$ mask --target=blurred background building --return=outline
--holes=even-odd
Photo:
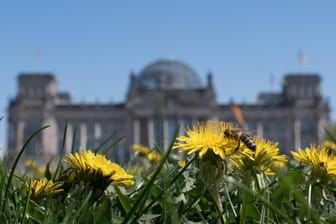
[[[158,143],[168,146],[178,125],[180,125],[179,134],[183,134],[185,128],[197,121],[214,120],[220,120],[238,123],[245,128],[251,130],[253,134],[278,142],[280,149],[284,154],[299,147],[305,147],[312,143],[320,143],[323,139],[323,129],[329,121],[329,108],[328,104],[321,95],[320,86],[320,76],[316,74],[288,74],[283,79],[282,91],[260,93],[255,104],[237,104],[233,102],[226,104],[217,103],[213,83],[213,74],[208,74],[207,83],[203,84],[194,70],[184,63],[176,60],[158,60],[147,66],[138,74],[130,74],[130,78],[126,102],[120,104],[108,103],[76,103],[72,102],[70,93],[57,92],[56,76],[52,74],[20,74],[18,78],[17,95],[12,99],[8,108],[8,151],[19,149],[31,134],[43,125],[51,126],[35,137],[28,147],[25,153],[26,159],[48,160],[53,157],[57,157],[62,147],[64,132],[67,123],[67,136],[65,140],[65,151],[70,152],[72,148],[76,150],[80,148],[96,148],[113,133],[117,136],[125,136],[109,154],[112,159],[120,163],[125,163],[129,160],[131,152],[130,147],[133,143],[138,143],[152,147]],[[230,84],[228,79],[228,83],[215,83],[222,88]],[[111,87],[119,84],[111,82]],[[112,138],[106,143],[110,143],[116,138]]]

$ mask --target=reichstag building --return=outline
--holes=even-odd
[[[76,103],[72,102],[70,93],[57,91],[56,77],[51,74],[20,74],[17,79],[18,83],[17,95],[11,100],[8,109],[8,150],[19,149],[33,132],[45,124],[51,126],[35,137],[26,150],[25,157],[40,160],[46,160],[57,157],[62,147],[65,126],[67,123],[67,136],[65,140],[65,151],[70,152],[72,148],[96,148],[113,133],[117,136],[125,136],[108,155],[115,161],[126,164],[131,155],[130,146],[135,143],[152,146],[159,142],[167,146],[171,140],[176,127],[180,125],[180,134],[183,134],[184,129],[196,121],[219,120],[236,122],[236,118],[232,110],[232,105],[219,103],[216,100],[212,74],[208,74],[206,84],[201,83],[199,77],[192,68],[180,61],[174,60],[158,60],[148,65],[138,74],[130,74],[126,101],[122,103]],[[323,139],[323,128],[329,123],[329,108],[328,104],[321,95],[320,86],[320,76],[316,74],[289,74],[283,77],[282,92],[267,92],[259,94],[255,103],[238,105],[245,121],[246,127],[257,135],[278,142],[282,152],[286,153],[298,147],[304,147],[312,143],[320,143]]]

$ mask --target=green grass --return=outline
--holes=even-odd
[[[0,223],[97,223],[101,224],[114,223],[126,224],[131,223],[242,223],[282,223],[336,223],[336,206],[335,202],[336,190],[336,183],[332,179],[323,185],[312,184],[307,171],[308,167],[295,161],[289,160],[284,168],[275,170],[275,175],[271,176],[236,169],[225,162],[225,171],[218,181],[218,194],[222,208],[219,208],[217,200],[211,185],[199,177],[199,160],[196,155],[188,157],[185,167],[178,166],[179,158],[172,150],[173,140],[165,150],[160,143],[153,150],[162,154],[162,158],[159,162],[147,161],[146,166],[141,162],[147,158],[136,159],[129,166],[142,166],[140,171],[134,173],[135,186],[108,186],[102,194],[97,195],[94,189],[87,186],[85,182],[74,184],[61,194],[48,196],[37,202],[33,201],[29,196],[32,180],[30,175],[19,173],[16,168],[27,146],[33,138],[47,127],[43,127],[28,138],[18,153],[12,166],[6,166],[4,160],[0,165],[0,200],[1,204]],[[62,162],[64,155],[64,144],[54,172],[51,172],[48,168],[44,175],[55,182],[62,181],[62,176],[67,168]],[[123,139],[117,137],[113,143],[107,146],[103,142],[95,151],[105,154]],[[64,143],[67,136],[65,127],[64,134]]]

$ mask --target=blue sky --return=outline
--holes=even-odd
[[[288,73],[319,73],[322,77],[322,93],[330,101],[332,111],[335,106],[336,60],[336,1],[261,1],[180,1],[176,0],[166,1],[70,1],[60,0],[58,1],[1,1],[0,6],[0,114],[5,118],[0,124],[0,145],[4,147],[6,140],[6,110],[10,98],[16,94],[16,76],[22,72],[50,72],[57,75],[59,91],[70,91],[75,101],[96,102],[123,101],[129,84],[129,75],[131,71],[138,73],[147,65],[160,58],[174,58],[185,62],[197,72],[204,84],[208,70],[213,73],[218,102],[226,103],[232,98],[237,102],[254,102],[258,93],[262,91],[281,91],[281,78]],[[299,63],[298,53],[301,49],[306,56],[308,63],[303,65]]]

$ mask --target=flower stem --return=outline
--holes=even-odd
[[[200,161],[200,175],[203,182],[209,189],[209,190],[212,195],[218,209],[221,214],[223,213],[223,208],[222,203],[218,189],[220,181],[222,181],[223,177],[223,168],[224,170],[223,162],[220,158],[220,157],[216,155],[211,151],[213,150],[209,150],[203,157]]]
[[[312,183],[310,183],[308,189],[308,207],[309,209],[313,206],[311,206],[312,194]]]

